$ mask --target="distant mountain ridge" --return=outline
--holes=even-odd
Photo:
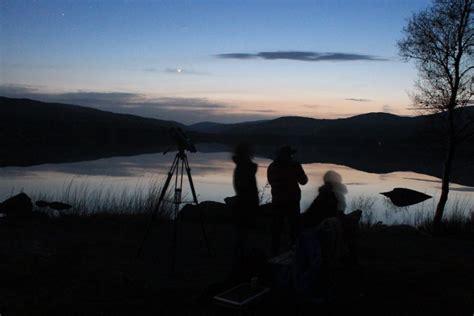
[[[270,141],[279,142],[312,143],[355,144],[401,143],[414,141],[414,135],[421,135],[425,133],[430,117],[405,117],[384,113],[369,113],[347,118],[335,119],[318,119],[294,116],[282,117],[264,121],[229,124],[208,123],[204,124],[195,124],[187,127],[188,129],[210,134],[218,134],[217,139],[233,141],[248,139],[258,143],[266,143]]]
[[[434,128],[443,125],[442,114],[407,117],[384,113],[368,113],[340,119],[321,119],[293,116],[282,117],[273,119],[229,124],[210,122],[202,122],[187,126],[177,122],[142,117],[134,115],[113,113],[87,107],[57,103],[49,103],[25,99],[16,99],[0,97],[0,146],[3,152],[0,156],[0,165],[18,164],[23,165],[104,157],[116,155],[127,155],[158,151],[175,144],[168,134],[169,127],[175,126],[186,129],[195,142],[210,142],[231,145],[241,141],[248,141],[260,146],[275,146],[286,143],[298,146],[323,146],[347,150],[356,147],[369,150],[395,150],[400,147],[418,147],[424,145],[441,149],[443,133],[433,133]],[[474,107],[464,109],[466,115],[474,116]]]
[[[99,155],[111,156],[117,154],[126,154],[146,150],[171,143],[167,132],[170,127],[175,126],[185,127],[182,123],[155,119],[126,114],[119,114],[81,106],[58,103],[49,103],[26,99],[17,99],[0,97],[0,146],[5,152],[0,155],[0,165],[11,164],[26,164],[39,162],[60,161],[76,155],[81,157]]]
[[[188,130],[206,133],[254,133],[277,134],[310,135],[324,128],[340,124],[347,123],[359,125],[368,123],[373,126],[375,121],[378,124],[392,124],[396,122],[401,122],[405,123],[411,121],[413,117],[398,116],[393,114],[373,112],[354,116],[349,118],[327,119],[323,119],[295,116],[286,116],[268,120],[252,121],[237,123],[230,123],[230,124],[211,122],[202,122],[186,126]],[[241,129],[245,127],[245,131]],[[291,128],[289,129],[281,129],[283,128]]]
[[[410,117],[396,115],[388,113],[372,112],[347,118],[331,119],[321,119],[293,116],[288,116],[262,121],[226,124],[208,122],[195,124],[186,127],[189,129],[209,134],[218,134],[216,140],[220,139],[235,142],[239,140],[250,139],[255,143],[282,142],[292,142],[308,144],[315,143],[341,145],[345,144],[362,145],[401,144],[405,145],[423,142],[439,142],[443,133],[437,130],[443,123],[442,114],[434,114]],[[463,109],[465,115],[474,116],[474,107]],[[214,139],[210,135],[208,139]]]
[[[207,133],[220,133],[225,132],[234,127],[244,127],[244,126],[262,123],[269,120],[259,120],[257,121],[250,121],[235,123],[229,123],[205,122],[201,122],[193,124],[186,126],[186,129],[190,131],[200,132]]]

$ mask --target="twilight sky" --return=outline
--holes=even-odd
[[[428,0],[324,0],[304,1],[288,0],[142,1],[98,0],[94,1],[0,0],[0,95],[30,98],[89,106],[107,110],[175,120],[186,123],[202,121],[231,122],[294,115],[322,118],[344,117],[367,112],[387,112],[410,116],[408,92],[412,89],[416,76],[415,65],[401,61],[397,54],[396,41],[402,37],[401,31],[411,14],[430,5]]]

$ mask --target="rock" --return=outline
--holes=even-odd
[[[231,222],[232,218],[231,210],[226,204],[213,201],[203,201],[197,206],[192,204],[188,204],[183,207],[179,214],[179,218],[185,221],[200,221],[200,212],[202,210],[203,220],[207,222]]]
[[[30,197],[24,193],[19,194],[14,196],[6,200],[0,204],[0,213],[4,213],[7,218],[31,218],[33,205]]]
[[[199,207],[193,204],[188,204],[183,207],[179,214],[180,219],[187,221],[200,221],[200,207],[203,213],[203,218],[205,222],[224,222],[231,223],[233,219],[232,208],[228,205],[232,205],[232,198],[225,198],[226,204],[218,202],[212,201],[204,201],[199,204]],[[271,203],[260,205],[255,216],[258,217],[271,217],[272,213]]]
[[[49,207],[55,210],[62,211],[62,210],[66,210],[72,208],[72,206],[68,204],[60,202],[54,201],[56,202],[53,202],[49,203]]]
[[[41,208],[44,208],[49,206],[49,203],[45,201],[41,200],[38,201],[34,204],[37,204],[35,205]]]
[[[36,206],[43,208],[49,207],[52,209],[60,211],[65,210],[72,208],[72,206],[68,204],[61,202],[56,201],[52,202],[42,201],[44,200],[40,200],[36,202]]]

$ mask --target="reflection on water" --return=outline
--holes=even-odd
[[[36,197],[41,193],[54,195],[60,198],[60,194],[69,186],[87,186],[88,190],[109,190],[120,194],[126,190],[145,190],[153,183],[164,181],[175,153],[166,154],[157,153],[126,157],[116,157],[76,163],[47,164],[30,167],[12,167],[0,168],[0,196],[1,200],[21,191]],[[302,187],[302,209],[307,208],[316,195],[318,187],[322,184],[322,175],[331,168],[341,174],[349,192],[347,196],[348,208],[362,196],[374,200],[373,212],[377,220],[393,223],[412,221],[414,212],[422,210],[427,214],[433,211],[440,189],[439,179],[426,175],[410,172],[397,172],[382,174],[367,173],[344,166],[324,163],[312,163],[302,165],[309,177],[309,183]],[[227,152],[202,153],[188,154],[199,201],[212,200],[223,202],[224,197],[233,196],[232,175],[234,165],[230,158],[231,154]],[[434,196],[434,198],[401,211],[391,205],[378,193],[389,191],[396,187],[407,187]],[[468,210],[472,205],[474,188],[453,184],[450,200],[458,200],[465,204]],[[263,201],[270,201],[270,190],[266,187],[266,170],[271,160],[256,157],[259,167],[257,175],[258,186],[264,191]]]

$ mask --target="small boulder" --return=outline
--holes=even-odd
[[[33,205],[30,197],[24,193],[20,193],[6,200],[0,204],[0,213],[4,213],[7,218],[21,218],[23,219],[32,217],[32,211]]]
[[[232,217],[231,210],[223,203],[212,201],[204,201],[198,204],[200,205],[189,204],[185,205],[179,214],[180,219],[186,221],[199,221],[201,217],[200,211],[202,212],[203,220],[207,222],[226,222],[231,221]]]

